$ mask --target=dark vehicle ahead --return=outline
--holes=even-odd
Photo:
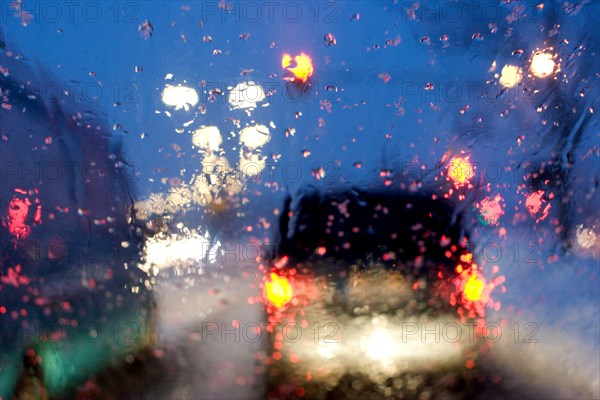
[[[460,216],[449,202],[424,193],[396,193],[384,190],[369,192],[352,190],[326,193],[306,190],[293,205],[289,200],[281,219],[281,236],[279,252],[265,278],[265,293],[272,349],[269,360],[270,398],[408,398],[415,398],[426,392],[430,398],[451,398],[459,393],[463,397],[478,390],[476,360],[479,346],[484,345],[486,286],[483,276],[468,250],[467,238],[461,228]]]

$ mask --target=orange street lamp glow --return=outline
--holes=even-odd
[[[288,280],[284,277],[280,277],[275,273],[271,273],[271,280],[265,284],[265,294],[268,301],[277,308],[281,308],[285,305],[290,302],[293,296],[292,288]]]
[[[457,188],[464,186],[470,183],[470,181],[475,175],[473,166],[469,160],[469,157],[465,157],[455,156],[451,160],[448,166],[448,176],[454,183]]]
[[[555,66],[555,62],[551,53],[541,52],[536,52],[533,56],[531,62],[531,71],[536,77],[540,78],[544,78],[550,75],[554,72]]]
[[[293,74],[293,76],[284,77],[283,79],[291,82],[295,82],[297,80],[304,83],[312,76],[314,71],[313,67],[312,60],[307,54],[303,53],[294,57],[295,66],[290,68],[292,64],[292,56],[287,53],[283,55],[281,64],[283,69],[285,69]]]

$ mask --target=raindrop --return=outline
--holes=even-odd
[[[330,47],[328,46],[336,45],[337,43],[335,36],[331,33],[328,33],[324,35],[324,42],[325,46]]]
[[[151,36],[152,38],[153,30],[153,25],[147,20],[146,20],[141,24],[139,25],[138,30],[140,32],[140,36],[145,40],[148,40]]]
[[[379,80],[380,78],[384,83],[388,83],[391,79],[391,75],[388,73],[380,73],[378,76]]]

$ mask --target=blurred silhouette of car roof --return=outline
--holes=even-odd
[[[288,256],[297,261],[305,260],[319,248],[324,247],[327,255],[349,261],[369,255],[378,260],[385,259],[384,254],[392,252],[398,261],[409,263],[421,255],[431,261],[438,262],[449,259],[445,254],[447,247],[461,244],[461,238],[466,237],[461,227],[461,217],[450,202],[433,196],[425,191],[414,193],[381,189],[366,191],[353,188],[345,191],[337,190],[322,192],[317,190],[307,189],[300,193],[296,200],[287,199],[280,221],[280,235],[279,254]]]

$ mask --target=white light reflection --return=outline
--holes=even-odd
[[[162,101],[165,105],[173,107],[178,110],[183,108],[185,111],[189,111],[189,109],[197,104],[199,100],[199,97],[196,91],[192,88],[179,85],[178,86],[166,85],[162,93]]]
[[[210,263],[215,261],[220,243],[211,243],[209,235],[207,234],[203,236],[197,233],[184,235],[178,234],[165,234],[161,233],[147,238],[144,247],[144,263],[137,266],[142,270],[153,275],[157,275],[159,271],[189,262],[198,262],[203,261],[208,254]]]
[[[328,321],[336,327],[336,335],[330,338],[340,340],[336,343],[325,342],[321,336],[317,342],[312,335],[306,335],[297,342],[284,341],[282,358],[287,359],[293,353],[302,360],[302,368],[297,371],[299,379],[305,371],[319,371],[318,377],[315,373],[312,379],[332,384],[346,373],[365,373],[375,380],[406,372],[429,369],[434,369],[444,366],[462,365],[465,361],[464,354],[465,348],[477,346],[474,335],[469,340],[469,331],[472,327],[464,325],[453,315],[432,319],[405,319],[392,316],[356,317],[335,315],[335,317],[322,314],[320,309],[318,317],[307,312],[306,316],[311,321]],[[456,338],[459,333],[463,338]]]
[[[584,228],[583,225],[578,225],[576,233],[577,238],[577,242],[581,247],[585,249],[589,249],[593,247],[596,243],[597,237],[595,233],[592,229],[588,228]]]
[[[517,85],[521,82],[522,78],[522,73],[521,69],[517,66],[511,65],[505,65],[502,69],[500,79],[499,81],[501,85],[507,88],[511,88]]]
[[[394,349],[396,345],[394,338],[389,330],[385,328],[376,328],[372,333],[361,338],[361,348],[370,359],[378,361],[384,366],[389,365],[394,361]]]
[[[194,131],[192,138],[192,142],[194,146],[214,152],[218,151],[222,143],[222,136],[217,126],[204,126]]]
[[[265,99],[265,93],[263,89],[259,84],[250,81],[248,82],[241,82],[231,89],[228,97],[228,101],[232,109],[251,109],[256,108],[257,104],[258,103]]]
[[[246,127],[241,130],[239,135],[240,141],[247,147],[256,149],[262,146],[268,142],[271,137],[269,129],[266,125],[257,124],[255,125]]]

